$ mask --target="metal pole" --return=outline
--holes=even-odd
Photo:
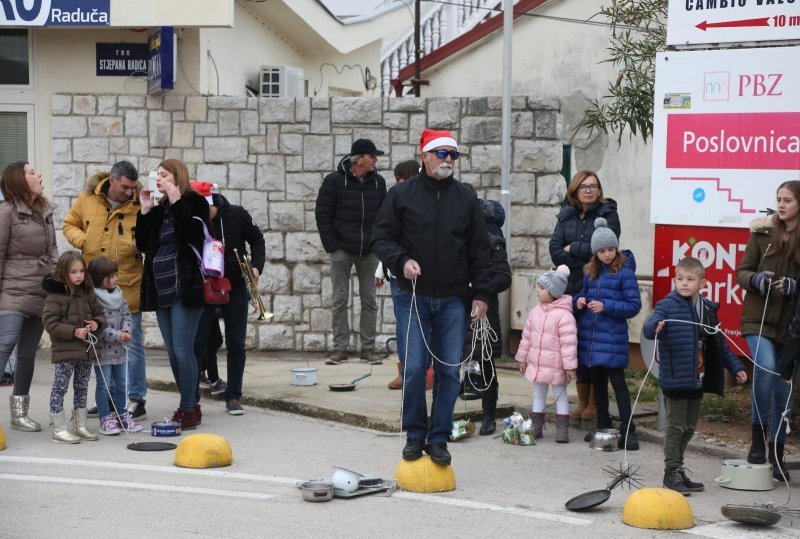
[[[421,7],[420,9],[421,0],[416,0],[415,3],[415,49],[415,70],[414,93],[415,97],[420,97],[421,93],[420,83],[421,77],[420,54],[420,15]]]
[[[511,163],[511,97],[512,75],[512,50],[513,0],[504,0],[503,4],[504,14],[503,41],[503,82],[501,139],[502,157],[500,202],[505,211],[506,217],[503,228],[507,251],[510,259],[511,253],[511,243],[510,228],[511,215],[509,183]],[[499,306],[501,321],[501,335],[503,354],[507,355],[509,351],[510,317],[510,305],[509,290],[499,295]]]

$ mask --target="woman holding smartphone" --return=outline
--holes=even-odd
[[[154,193],[150,188],[141,192],[141,209],[137,217],[136,246],[145,255],[141,294],[141,310],[155,311],[175,380],[180,392],[180,402],[172,420],[180,422],[183,430],[195,429],[202,417],[196,394],[198,371],[193,348],[194,339],[205,304],[203,297],[202,278],[198,259],[192,247],[202,252],[204,236],[203,223],[209,224],[209,207],[205,199],[190,188],[188,168],[181,160],[167,159],[159,164],[156,188],[162,196],[158,204],[154,204]]]

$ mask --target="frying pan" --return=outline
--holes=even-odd
[[[342,392],[353,391],[356,387],[357,382],[358,382],[370,376],[371,376],[371,371],[364,375],[358,377],[354,379],[351,383],[333,384],[329,384],[329,390],[336,392]]]
[[[578,512],[588,510],[598,506],[604,503],[610,498],[612,490],[628,477],[622,473],[612,481],[605,489],[592,491],[581,494],[571,499],[565,503],[565,507],[569,510]]]
[[[766,507],[750,506],[729,504],[721,507],[721,511],[724,516],[730,520],[741,523],[764,526],[771,526],[775,524],[782,518],[781,514],[770,510]]]

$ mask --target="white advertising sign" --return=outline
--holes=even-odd
[[[721,43],[734,43],[754,41],[800,40],[800,0],[669,0],[667,24],[667,45],[675,45]]]
[[[766,49],[752,49],[670,52],[657,54],[656,65],[651,200],[651,223],[666,224],[729,227],[744,227],[762,211],[774,207],[777,187],[786,180],[800,180],[800,68],[800,47],[777,47]]]

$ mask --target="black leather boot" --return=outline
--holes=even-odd
[[[496,387],[491,387],[483,393],[482,398],[483,420],[479,433],[481,435],[492,435],[496,430],[496,417],[497,391]]]
[[[493,434],[496,430],[496,420],[493,414],[484,413],[483,417],[483,421],[479,431],[479,435],[489,435]]]
[[[768,455],[769,461],[772,465],[773,469],[773,478],[779,481],[784,481],[784,476],[786,481],[789,481],[790,477],[784,458],[784,443],[777,443],[769,442],[768,449]]]
[[[766,430],[764,425],[760,424],[752,424],[751,445],[747,458],[747,462],[751,464],[762,464],[766,463],[765,444]]]

